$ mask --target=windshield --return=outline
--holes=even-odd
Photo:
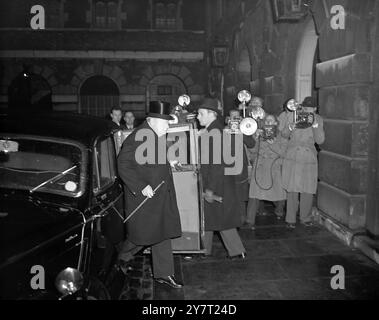
[[[41,139],[23,138],[0,138],[7,142],[7,145],[14,145],[18,146],[11,151],[0,148],[0,187],[12,189],[25,189],[25,190],[60,194],[73,196],[77,195],[81,190],[80,174],[82,159],[82,154],[80,148],[74,145],[59,141],[49,141]]]

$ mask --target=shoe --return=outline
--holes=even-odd
[[[302,222],[301,224],[306,227],[310,227],[315,225],[314,224],[312,221],[307,221],[309,222]]]
[[[174,276],[168,276],[165,278],[155,278],[154,280],[159,283],[168,285],[169,286],[175,289],[179,289],[183,287],[183,284],[179,283],[175,278]]]
[[[231,261],[242,260],[246,259],[247,255],[246,252],[244,252],[240,254],[235,256],[228,256],[228,259],[233,260]]]
[[[282,220],[283,218],[283,216],[280,216],[278,215],[276,216],[277,220]]]
[[[295,229],[296,228],[296,224],[294,223],[287,223],[286,226],[288,229]]]
[[[201,260],[206,260],[211,258],[213,256],[210,254],[200,254],[199,256],[198,254],[198,259]]]

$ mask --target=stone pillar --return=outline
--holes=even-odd
[[[362,230],[366,228],[367,211],[369,138],[369,99],[373,81],[372,62],[369,33],[365,32],[370,27],[369,22],[366,18],[373,2],[368,0],[360,2],[358,7],[356,1],[345,1],[346,19],[346,29],[334,30],[331,26],[331,15],[327,14],[331,9],[331,4],[319,1],[315,2],[316,19],[320,32],[319,45],[321,62],[316,65],[316,86],[319,90],[319,97],[320,113],[324,119],[324,127],[326,135],[326,142],[321,146],[322,150],[319,156],[319,173],[318,206],[320,210],[344,226],[352,230]],[[357,20],[352,17],[361,17]]]

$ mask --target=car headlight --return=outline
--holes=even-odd
[[[63,270],[57,275],[55,282],[55,285],[58,291],[64,295],[69,295],[73,294],[79,290],[80,290],[83,285],[83,277],[80,271],[76,269],[72,268],[67,268]]]

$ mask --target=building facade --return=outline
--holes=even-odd
[[[144,118],[149,101],[156,99],[176,103],[178,96],[185,93],[190,95],[194,102],[201,99],[206,89],[206,65],[205,2],[201,0],[111,0],[43,0],[39,1],[27,0],[1,2],[0,15],[0,104],[3,108],[12,104],[16,106],[27,102],[18,98],[26,95],[33,104],[41,103],[41,99],[51,100],[53,109],[86,113],[101,116],[106,115],[111,107],[120,105],[122,109],[134,111],[138,118]],[[37,14],[44,16],[43,29],[33,29],[32,23],[42,26]],[[39,11],[31,13],[36,4]]]

